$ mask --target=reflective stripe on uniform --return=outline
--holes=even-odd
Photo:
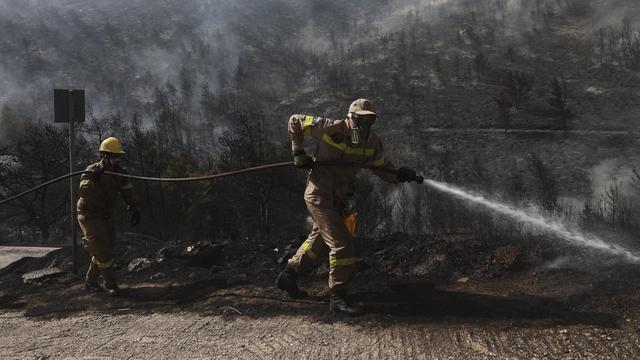
[[[330,265],[335,266],[345,266],[352,265],[356,263],[357,259],[356,257],[347,258],[343,259],[337,259],[333,257],[330,257],[329,261]]]
[[[346,154],[352,155],[367,156],[371,156],[375,153],[375,149],[369,148],[355,148],[347,146],[347,144],[343,143],[337,143],[332,139],[330,135],[325,134],[322,136],[322,140],[333,147],[338,149],[342,151]]]
[[[87,179],[88,180],[81,180],[80,182],[80,186],[84,186],[89,185],[91,180]]]
[[[95,264],[100,268],[110,268],[113,264],[113,260],[111,260],[107,262],[101,262],[96,259],[95,257],[96,256],[92,257],[91,261]]]
[[[303,124],[303,133],[306,135],[310,134],[311,130],[311,126],[313,125],[313,117],[311,116],[306,116],[304,121]]]
[[[133,189],[133,185],[129,182],[127,183],[119,189],[122,190],[126,190]]]
[[[309,242],[307,241],[305,241],[302,246],[303,249],[306,254],[313,260],[314,260],[317,258],[317,254],[316,254],[311,250],[311,246]]]
[[[384,165],[385,161],[384,155],[378,159],[372,162],[372,165],[375,166],[380,166]]]

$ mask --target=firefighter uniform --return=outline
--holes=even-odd
[[[360,168],[336,165],[314,167],[310,173],[304,196],[305,202],[314,223],[313,229],[293,258],[289,260],[289,265],[297,272],[309,271],[321,254],[329,252],[329,288],[333,290],[345,289],[355,276],[356,262],[353,245],[353,236],[345,223],[345,205],[354,193],[355,179]],[[392,164],[385,158],[380,140],[372,129],[368,131],[368,136],[356,146],[351,143],[350,129],[345,120],[335,120],[307,115],[292,115],[288,123],[288,131],[294,153],[303,149],[303,140],[305,136],[310,136],[317,140],[315,156],[317,162],[352,162],[367,165],[393,168]],[[395,183],[399,182],[395,173],[372,170],[376,175],[388,182]]]
[[[132,184],[125,178],[106,174],[102,174],[97,178],[90,173],[86,173],[81,176],[79,191],[79,199],[77,203],[78,221],[81,229],[84,234],[82,241],[84,247],[91,256],[91,262],[85,278],[86,285],[96,285],[101,274],[106,289],[116,289],[117,285],[113,268],[113,253],[115,238],[115,234],[112,216],[119,196],[123,197],[128,209],[135,209],[135,202]],[[111,165],[104,157],[102,160],[87,167],[87,171],[96,172],[106,171],[124,173],[124,170],[118,165]]]

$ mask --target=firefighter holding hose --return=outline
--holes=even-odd
[[[113,269],[113,254],[115,238],[114,224],[112,218],[118,197],[122,197],[131,215],[131,225],[137,226],[141,217],[137,208],[132,185],[128,179],[103,173],[107,172],[125,173],[120,164],[121,156],[125,153],[119,140],[114,137],[109,137],[102,142],[99,148],[100,158],[98,162],[88,166],[80,180],[79,197],[77,204],[78,222],[84,234],[82,241],[84,247],[91,256],[90,265],[85,277],[85,289],[89,291],[99,291],[103,290],[98,281],[101,275],[104,282],[104,287],[111,296],[118,296],[119,290]]]
[[[356,272],[356,261],[353,244],[353,228],[349,222],[354,220],[345,212],[345,206],[354,192],[355,178],[361,167],[357,166],[344,166],[339,163],[353,163],[372,168],[374,173],[385,181],[392,183],[415,181],[417,177],[413,168],[401,167],[396,170],[389,160],[385,159],[381,142],[372,128],[377,118],[374,103],[365,99],[357,99],[350,105],[346,119],[335,120],[305,115],[294,115],[289,118],[288,131],[296,167],[311,169],[304,197],[307,208],[314,222],[313,228],[305,241],[277,278],[275,286],[285,291],[293,298],[302,298],[307,295],[297,287],[297,274],[308,272],[320,256],[328,251],[330,268],[328,285],[330,290],[330,311],[350,315],[357,315],[362,311],[348,300],[347,290]],[[315,160],[304,152],[303,143],[305,136],[311,136],[317,141]],[[324,163],[324,166],[313,166],[315,162]],[[392,169],[395,171],[385,171],[381,169]]]

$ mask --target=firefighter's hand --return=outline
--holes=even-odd
[[[397,180],[400,182],[405,182],[416,181],[417,177],[415,170],[412,169],[408,167],[401,167],[398,169],[397,176]]]
[[[297,150],[293,152],[294,160],[294,165],[298,168],[311,169],[313,166],[314,162],[313,158],[307,155],[304,150]]]
[[[135,227],[136,226],[140,223],[141,218],[141,214],[139,210],[135,208],[130,208],[129,210],[131,214],[131,225]]]

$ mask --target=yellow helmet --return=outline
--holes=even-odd
[[[101,143],[98,151],[103,152],[117,154],[124,154],[123,148],[121,143],[117,138],[113,137],[110,137],[104,140]]]

